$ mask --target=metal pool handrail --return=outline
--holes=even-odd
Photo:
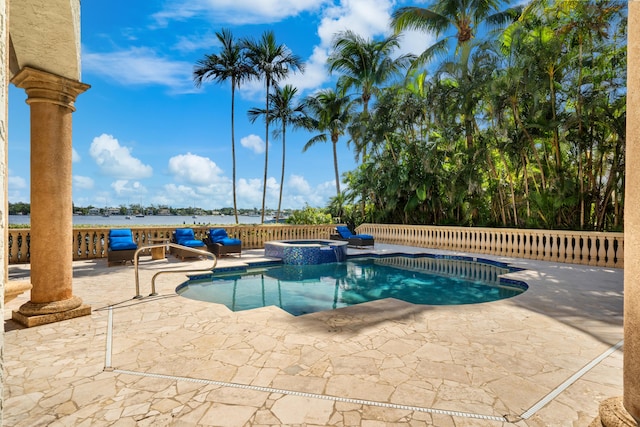
[[[139,252],[153,248],[159,248],[167,246],[177,248],[203,256],[211,257],[214,261],[214,264],[209,268],[199,269],[162,270],[154,274],[151,281],[151,294],[148,296],[156,296],[157,294],[155,287],[155,278],[161,274],[172,273],[201,272],[212,271],[217,266],[217,257],[211,252],[200,250],[177,244],[169,242],[170,243],[166,243],[149,245],[138,248],[134,254],[135,274],[136,295],[132,298],[136,299],[140,299],[144,297],[140,294],[139,277],[139,271],[138,267],[139,261]]]

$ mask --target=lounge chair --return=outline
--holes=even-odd
[[[206,250],[206,246],[204,242],[195,238],[194,230],[190,228],[179,228],[174,231],[172,235],[172,242],[190,248],[201,250]],[[183,260],[186,258],[193,258],[201,256],[189,250],[179,248],[171,247],[171,252],[177,257]]]
[[[344,226],[337,226],[336,229],[337,234],[333,234],[329,237],[333,240],[347,241],[349,246],[359,247],[374,246],[374,237],[370,235],[366,234],[353,234],[348,227]]]
[[[134,255],[138,247],[134,241],[132,231],[129,229],[112,229],[109,231],[108,242],[108,267],[113,263],[125,263],[128,261],[134,262]]]
[[[238,253],[241,257],[241,248],[242,244],[241,240],[229,237],[225,229],[221,228],[214,229],[210,229],[207,236],[203,240],[207,247],[207,249],[217,257],[220,257],[224,255],[234,254]]]

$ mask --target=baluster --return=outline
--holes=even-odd
[[[588,242],[589,256],[589,260],[588,265],[593,266],[599,265],[598,264],[598,260],[597,255],[598,251],[597,244],[597,236],[587,236]]]
[[[543,253],[543,260],[548,261],[552,260],[552,247],[553,249],[552,235],[546,233],[542,235]]]
[[[607,258],[605,248],[605,244],[606,240],[604,236],[600,234],[597,237],[596,245],[597,249],[597,265],[600,266],[606,266],[607,262]]]

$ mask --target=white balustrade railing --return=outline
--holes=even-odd
[[[370,234],[375,237],[376,242],[475,253],[567,263],[624,268],[624,233],[547,230],[483,228],[436,226],[421,226],[378,224],[362,224],[356,229],[359,234]]]
[[[376,243],[383,243],[466,252],[567,263],[624,268],[624,233],[545,230],[482,228],[381,224],[362,224],[357,229],[357,233],[374,235]],[[258,249],[264,247],[264,242],[272,240],[307,239],[328,239],[334,232],[335,225],[233,225],[224,227],[230,237],[242,240],[243,249]],[[75,228],[73,236],[74,260],[106,258],[109,228]],[[9,229],[7,251],[10,264],[28,263],[30,256],[30,229]],[[151,238],[169,238],[176,227],[130,227],[138,247],[151,245]],[[209,227],[193,226],[196,238],[203,239]]]

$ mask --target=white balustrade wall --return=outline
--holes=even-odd
[[[376,242],[438,249],[567,263],[624,268],[624,233],[615,233],[570,231],[457,227],[383,224],[362,224],[356,229],[357,233],[374,235]],[[329,239],[336,225],[252,225],[224,226],[229,236],[243,241],[243,249],[263,248],[266,241],[297,239]],[[74,228],[74,260],[106,258],[109,228]],[[7,251],[10,264],[28,263],[30,259],[30,229],[9,229]],[[134,238],[139,246],[146,246],[151,238],[162,237],[169,238],[176,227],[132,227]],[[209,227],[193,226],[196,238],[203,239]]]
[[[432,226],[393,225],[387,224],[362,224],[357,229],[357,233],[374,235],[376,242],[384,243],[466,252],[576,264],[624,268],[624,233],[547,230]]]

